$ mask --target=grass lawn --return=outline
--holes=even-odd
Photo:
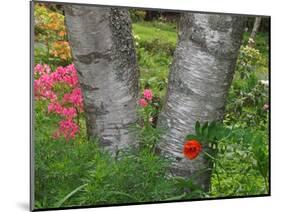
[[[133,23],[133,30],[134,34],[139,36],[141,40],[144,40],[148,42],[157,39],[161,40],[161,41],[166,43],[167,42],[171,43],[176,46],[177,39],[176,26],[175,24],[170,24],[159,22],[139,22],[137,23]]]

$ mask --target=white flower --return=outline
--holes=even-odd
[[[261,84],[266,85],[264,86],[268,86],[269,85],[269,81],[267,80],[260,80]]]

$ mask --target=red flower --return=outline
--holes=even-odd
[[[195,159],[198,156],[202,149],[201,144],[196,140],[187,140],[185,144],[184,143],[183,153],[185,156],[186,157],[191,160]]]

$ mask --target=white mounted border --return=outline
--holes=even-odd
[[[50,2],[76,3],[81,4],[97,4],[101,5],[122,6],[132,7],[147,8],[167,9],[178,10],[182,10],[204,12],[227,13],[234,13],[256,15],[269,15],[272,11],[272,7],[269,3],[270,0],[235,0],[173,0],[54,0]],[[46,1],[48,0],[41,0]]]
[[[1,49],[0,53],[1,63],[1,68],[0,87],[1,95],[0,110],[1,114],[0,125],[1,132],[0,147],[0,168],[1,172],[0,179],[0,196],[1,200],[0,211],[8,211],[17,212],[28,211],[29,197],[29,83],[29,9],[29,0],[7,0],[1,2],[1,11],[0,15],[1,25],[1,31],[0,35]],[[229,13],[271,15],[271,127],[272,131],[271,136],[271,159],[272,163],[271,170],[272,197],[263,197],[239,199],[217,200],[177,203],[130,206],[68,210],[72,212],[128,212],[159,211],[164,212],[168,211],[177,212],[245,212],[259,212],[280,211],[281,203],[281,127],[281,26],[280,1],[276,0],[69,0],[65,1],[53,0],[53,2],[68,2],[126,6],[143,7],[196,11],[223,12]]]

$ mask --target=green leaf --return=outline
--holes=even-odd
[[[209,130],[211,130],[215,128],[216,127],[216,123],[217,122],[213,121],[209,124]]]
[[[183,193],[183,194],[169,198],[168,198],[163,201],[169,201],[180,200],[186,196],[186,193]]]
[[[208,122],[205,122],[202,128],[201,133],[205,139],[206,138],[208,137]]]
[[[195,139],[196,140],[200,140],[198,136],[196,135],[190,134],[186,136],[185,140],[191,140]]]
[[[196,135],[200,136],[201,135],[200,130],[200,125],[199,121],[196,121],[195,128]]]
[[[216,121],[215,123],[214,121],[210,123],[208,129],[208,137],[207,135],[208,139],[213,140],[215,138],[216,132]]]
[[[111,195],[115,195],[127,197],[133,200],[138,202],[139,200],[131,195],[128,194],[123,192],[115,191],[109,191],[107,192],[109,196]]]
[[[72,196],[83,188],[88,185],[87,183],[78,187],[68,194],[62,199],[56,203],[54,207],[61,207],[62,204]]]

